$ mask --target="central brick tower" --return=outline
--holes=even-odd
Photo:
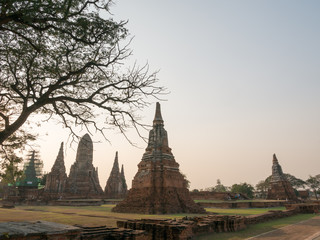
[[[168,138],[166,130],[164,128],[164,123],[161,115],[160,104],[157,102],[155,117],[153,121],[153,127],[149,134],[149,139],[147,147],[141,161],[138,165],[138,170],[132,182],[132,186],[126,198],[113,209],[114,212],[140,213],[151,214],[184,213],[205,213],[205,210],[194,202],[189,195],[189,191],[187,188],[187,182],[183,175],[179,172],[179,164],[176,162],[174,157],[168,144]]]
[[[272,175],[270,183],[270,189],[268,189],[267,199],[280,200],[290,200],[297,201],[297,198],[293,189],[289,181],[288,181],[283,173],[282,169],[275,154],[273,156]]]

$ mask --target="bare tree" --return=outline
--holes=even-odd
[[[128,127],[137,127],[142,125],[136,115],[136,111],[148,105],[149,97],[159,97],[165,90],[157,85],[158,80],[155,73],[148,74],[148,66],[140,67],[134,66],[126,71],[123,66],[125,60],[131,55],[131,51],[123,41],[128,36],[128,32],[123,21],[117,22],[110,18],[101,17],[106,15],[111,16],[109,12],[111,1],[105,0],[58,0],[54,1],[46,0],[42,1],[34,0],[1,0],[0,5],[0,132],[0,143],[3,147],[10,137],[19,132],[32,114],[45,114],[50,118],[55,115],[74,134],[74,127],[81,125],[85,127],[93,126],[103,134],[104,128],[97,124],[95,118],[97,114],[102,113],[105,118],[106,126],[118,127],[123,134]]]

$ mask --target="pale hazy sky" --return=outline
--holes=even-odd
[[[275,152],[284,171],[303,179],[320,172],[320,1],[270,0],[258,1],[254,0],[246,1],[212,0],[200,1],[178,0],[174,1],[126,0],[116,0],[111,10],[115,19],[129,20],[127,27],[134,38],[131,47],[134,51],[132,58],[142,65],[148,61],[151,71],[160,70],[158,76],[161,85],[166,86],[171,93],[165,97],[167,101],[161,103],[162,113],[169,138],[169,144],[181,170],[191,182],[191,189],[214,186],[218,177],[227,187],[235,183],[246,182],[254,185],[271,174],[272,156]],[[134,148],[119,134],[111,132],[106,135],[111,141],[111,145],[102,139],[99,134],[92,136],[93,141],[103,141],[94,145],[94,166],[99,168],[100,185],[104,188],[112,167],[115,151],[119,151],[119,162],[124,164],[127,183],[129,188],[147,144],[133,136],[141,148]],[[67,142],[67,132],[56,125],[43,125],[39,141],[41,158],[44,162],[44,170],[49,172],[57,155],[61,141]],[[66,150],[65,162],[68,171],[75,158],[76,145]],[[155,104],[141,113],[145,123],[151,124],[154,116]]]

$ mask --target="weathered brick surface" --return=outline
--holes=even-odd
[[[204,191],[200,191],[198,192],[190,192],[190,195],[192,199],[197,200],[220,200],[224,201],[229,200],[240,200],[249,199],[245,195],[240,193],[224,192],[216,192]]]
[[[275,219],[292,216],[293,215],[297,213],[297,212],[293,210],[277,211],[272,210],[266,213],[253,215],[246,216],[245,221],[245,223],[246,225],[255,224],[268,221]]]
[[[282,200],[289,200],[298,201],[297,197],[291,185],[287,179],[286,179],[284,173],[283,175],[282,169],[275,154],[273,156],[272,175],[270,185],[270,189],[268,190],[267,199]]]
[[[291,210],[293,210],[300,213],[319,213],[320,211],[320,203],[316,202],[312,203],[305,203],[293,204],[289,204],[285,205],[286,209]]]
[[[70,171],[69,177],[68,177],[64,193],[64,197],[81,196],[81,198],[95,198],[102,195],[103,191],[99,183],[98,175],[98,171],[94,167],[92,163],[93,159],[93,144],[91,139],[89,135],[85,134],[81,139],[78,146],[77,152],[76,159],[75,163],[71,166]]]
[[[154,214],[177,213],[205,213],[205,210],[194,202],[191,198],[187,186],[187,182],[183,175],[179,172],[179,165],[175,160],[171,150],[168,145],[168,140],[167,133],[163,126],[163,122],[160,110],[160,106],[157,102],[156,114],[153,123],[153,129],[150,131],[148,145],[140,163],[138,165],[138,170],[132,182],[132,187],[128,193],[126,198],[112,210],[116,212],[141,213]]]
[[[212,216],[186,218],[178,220],[147,219],[136,220],[120,221],[117,222],[118,227],[141,230],[145,230],[149,238],[150,239],[189,239],[193,236],[200,235],[200,234],[216,232],[216,233],[223,232],[229,232],[238,231],[246,227],[244,222],[245,218],[241,216],[212,215]]]
[[[111,199],[115,199],[124,198],[127,192],[127,187],[124,176],[123,167],[121,173],[119,169],[118,156],[118,152],[116,152],[116,154],[112,170],[111,171],[110,175],[106,183],[105,192],[105,197]]]
[[[43,221],[34,221],[32,222],[10,222],[0,223],[0,240],[5,239],[24,240],[28,239],[29,240],[41,240],[45,239],[50,240],[76,240],[80,239],[81,229],[77,227],[61,224]]]
[[[64,190],[65,192],[65,187],[67,179],[67,176],[64,162],[63,147],[63,143],[61,143],[61,144],[58,155],[50,173],[47,176],[46,182],[44,190],[44,196],[42,196],[46,199],[57,199],[61,197],[62,197]]]

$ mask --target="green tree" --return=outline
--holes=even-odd
[[[236,193],[241,193],[246,195],[247,197],[252,198],[253,198],[254,188],[252,185],[245,182],[246,183],[234,184],[233,184],[231,188],[231,192]]]
[[[295,189],[301,188],[305,188],[306,183],[305,181],[294,176],[290,174],[284,173],[285,178],[290,182],[291,186]],[[256,186],[261,183],[263,186],[264,184],[263,188],[270,188],[270,183],[272,176],[271,174],[270,176],[265,179],[266,180],[261,180]],[[258,186],[262,187],[261,185]],[[265,183],[262,183],[263,182]]]
[[[318,198],[317,194],[320,190],[320,173],[319,175],[313,176],[310,175],[308,179],[306,181],[307,185],[311,188],[314,193],[317,200],[318,200]]]
[[[40,185],[45,186],[48,174],[49,173],[44,173],[40,178]]]
[[[262,198],[266,198],[267,197],[267,193],[270,185],[269,182],[270,181],[262,180],[257,184],[256,183],[256,187],[255,185],[257,191],[260,193]]]
[[[227,187],[222,184],[220,179],[217,179],[217,181],[216,185],[213,189],[213,191],[218,192],[225,192],[227,191]]]
[[[54,116],[75,135],[75,126],[83,126],[89,131],[91,126],[103,134],[106,126],[118,128],[126,137],[125,130],[131,126],[138,130],[142,125],[136,112],[149,104],[150,97],[157,97],[165,91],[162,87],[157,86],[157,79],[155,73],[148,74],[148,66],[140,67],[135,66],[127,69],[123,67],[124,62],[131,54],[128,44],[123,42],[129,34],[124,21],[117,22],[112,19],[109,10],[112,1],[104,0],[58,0],[54,1],[46,0],[41,1],[3,0],[0,5],[0,145],[6,145],[9,138],[19,131],[33,114],[45,114],[49,119]],[[105,120],[99,125],[95,118],[99,115],[103,116]]]
[[[1,182],[7,185],[8,184],[10,184],[15,185],[17,181],[22,175],[23,172],[20,168],[19,170],[19,165],[22,161],[22,158],[16,156],[16,154],[12,153],[7,153],[7,155],[4,161],[2,161],[1,166],[2,171],[0,172],[0,176]]]
[[[181,172],[182,177],[183,175],[185,187],[187,187],[189,190],[190,186],[190,182],[187,178],[187,176],[183,173]]]

